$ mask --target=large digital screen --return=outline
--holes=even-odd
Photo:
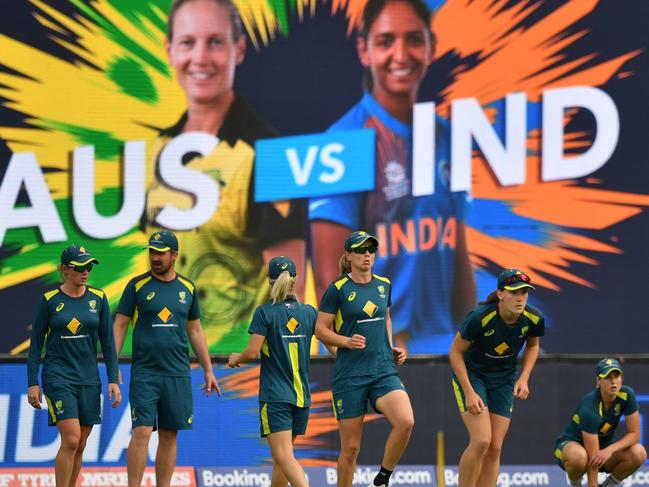
[[[252,311],[268,297],[264,263],[272,254],[287,253],[299,260],[305,300],[316,304],[327,283],[336,275],[345,233],[363,228],[381,241],[374,270],[392,280],[394,339],[414,353],[445,353],[465,313],[494,289],[501,268],[517,267],[529,273],[536,288],[529,300],[546,314],[547,332],[540,345],[547,352],[644,352],[649,339],[645,316],[649,182],[646,154],[648,64],[646,35],[649,13],[640,0],[618,3],[589,0],[428,0],[431,36],[407,41],[422,44],[396,48],[386,40],[423,20],[406,3],[381,13],[370,26],[368,39],[359,34],[365,0],[234,1],[241,15],[244,39],[230,58],[193,59],[167,45],[169,0],[33,0],[6,4],[0,24],[0,305],[3,311],[0,352],[18,354],[27,350],[34,307],[39,294],[57,285],[59,253],[70,243],[84,244],[102,261],[91,273],[90,283],[105,290],[114,307],[128,279],[147,270],[146,237],[158,228],[172,228],[181,240],[177,271],[195,281],[201,293],[202,320],[211,353],[226,353],[243,348]],[[215,86],[233,84],[238,95],[195,125],[196,86]],[[188,9],[189,2],[178,10],[178,35],[194,36],[191,12],[210,28],[230,28]],[[404,83],[417,94],[397,104]],[[373,44],[380,29],[388,29],[385,42]]]

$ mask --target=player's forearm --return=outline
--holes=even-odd
[[[390,311],[388,308],[386,315],[386,328],[390,346],[391,350],[394,346],[393,341],[393,330],[391,316]]]
[[[599,452],[599,441],[596,435],[587,435],[582,432],[582,434],[584,441],[584,447],[586,451],[588,460],[588,465],[586,473],[588,487],[598,487],[598,479],[599,465],[591,465],[591,460],[595,458]]]
[[[27,364],[28,372],[28,386],[39,385],[38,379],[39,365],[40,356],[42,351],[42,347],[39,347],[37,343],[32,342],[29,349],[28,356]]]
[[[531,346],[526,345],[523,355],[522,366],[519,378],[523,379],[527,381],[529,378],[534,367],[539,354],[539,347],[538,343]]]
[[[342,336],[334,332],[330,329],[325,327],[316,328],[316,337],[326,345],[332,346],[338,348],[348,348],[348,343],[349,337]]]
[[[108,382],[117,384],[119,383],[118,368],[118,362],[116,350],[112,334],[108,334],[107,336],[100,337],[100,341],[105,364]]]
[[[201,366],[205,372],[212,372],[212,366],[205,337],[199,325],[198,330],[193,330],[187,335],[197,358]]]
[[[106,367],[108,382],[116,384],[119,383],[117,354],[113,331],[113,328],[110,317],[110,312],[108,306],[108,302],[104,300],[99,329],[99,339]]]
[[[611,444],[608,448],[614,453],[618,451],[623,450],[632,446],[640,442],[640,436],[639,432],[631,431],[633,432],[628,432],[621,438],[617,441]]]
[[[121,353],[130,321],[130,318],[125,316],[126,315],[117,314],[114,321],[113,326],[113,334],[115,345],[116,354],[118,357]]]
[[[38,379],[39,363],[43,346],[45,341],[46,329],[47,324],[41,319],[38,316],[33,322],[30,341],[30,346],[28,352],[27,369],[28,367],[28,386],[39,385]]]
[[[259,353],[251,348],[247,346],[239,355],[236,360],[236,364],[243,364],[248,363],[254,360],[258,357]]]
[[[459,382],[466,396],[469,393],[474,391],[469,379],[467,370],[463,355],[452,347],[449,353],[449,360],[453,371]]]
[[[29,345],[29,351],[27,354],[27,372],[28,386],[33,386],[38,385],[38,375],[39,363],[41,358],[41,354],[43,350],[43,340],[33,328],[32,333],[31,341]]]

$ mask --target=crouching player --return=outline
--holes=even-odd
[[[584,396],[575,410],[569,423],[557,440],[555,452],[555,456],[561,468],[567,472],[570,484],[576,486],[581,485],[582,477],[586,472],[589,487],[597,487],[598,470],[611,473],[601,485],[603,487],[616,486],[640,467],[646,460],[646,449],[639,443],[640,435],[640,421],[637,402],[633,389],[622,385],[622,370],[619,360],[606,357],[597,364],[596,372],[597,385],[596,389]],[[623,414],[625,417],[627,433],[617,441],[614,441],[614,432]]]

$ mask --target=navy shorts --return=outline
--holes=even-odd
[[[299,407],[290,403],[268,402],[259,402],[260,420],[260,431],[262,438],[270,434],[288,430],[292,431],[292,435],[304,435],[306,431],[310,409],[309,407]]]
[[[47,401],[49,416],[48,424],[53,427],[59,421],[65,419],[78,418],[81,425],[88,425],[101,424],[101,385],[80,385],[61,382],[51,384],[43,384],[43,390]]]
[[[380,413],[376,406],[377,399],[395,390],[406,390],[398,374],[393,374],[378,377],[368,376],[353,377],[342,381],[334,385],[333,399],[333,409],[337,420],[361,416],[366,415],[368,400],[375,412]]]
[[[515,378],[511,377],[489,380],[471,373],[467,371],[471,385],[475,391],[481,398],[490,413],[501,415],[507,418],[511,418],[513,410],[514,398],[513,391],[515,383]],[[452,384],[456,400],[461,413],[466,412],[466,400],[464,392],[457,378],[453,374],[452,379]]]
[[[174,430],[192,429],[193,417],[193,400],[191,386],[191,377],[179,377],[163,376],[150,374],[144,377],[132,375],[129,390],[129,398],[131,410],[132,427],[145,426]]]

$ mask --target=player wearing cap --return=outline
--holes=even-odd
[[[62,439],[55,461],[56,485],[66,486],[75,485],[81,466],[83,451],[94,424],[101,424],[101,384],[97,364],[97,341],[99,340],[105,361],[108,378],[108,395],[113,407],[117,407],[122,399],[118,384],[118,372],[116,351],[111,324],[109,303],[103,290],[87,286],[87,280],[94,264],[100,264],[84,246],[72,245],[62,251],[59,269],[62,277],[62,285],[41,295],[33,321],[28,358],[28,401],[34,408],[41,409],[42,393],[38,381],[39,361],[44,344],[46,348],[42,373],[43,391],[46,397],[49,414],[49,426],[56,425]]]
[[[148,245],[151,270],[130,280],[126,286],[118,306],[114,324],[115,340],[118,352],[122,349],[129,322],[133,325],[133,345],[131,375],[129,394],[133,430],[127,458],[129,487],[140,486],[146,463],[149,438],[154,428],[158,428],[159,442],[156,458],[156,485],[169,486],[175,466],[176,458],[177,430],[192,429],[193,406],[188,346],[190,342],[204,371],[204,391],[209,394],[215,390],[220,396],[220,390],[213,371],[201,325],[197,288],[190,280],[176,273],[174,267],[178,254],[178,243],[175,235],[168,230],[151,234]]]
[[[286,485],[288,481],[293,487],[304,487],[308,485],[303,469],[295,458],[292,444],[296,436],[305,434],[309,415],[310,397],[308,372],[311,339],[314,334],[317,312],[311,305],[300,303],[295,295],[296,267],[291,258],[281,256],[270,259],[268,270],[271,301],[258,307],[255,312],[249,328],[250,340],[243,353],[232,353],[229,357],[228,366],[237,367],[254,359],[261,353],[261,364],[259,397],[261,436],[266,437],[271,449],[274,465],[271,485]]]
[[[506,269],[498,276],[497,288],[466,317],[449,351],[449,359],[453,370],[452,385],[462,418],[469,433],[470,441],[459,462],[459,487],[496,486],[500,464],[500,451],[510,423],[513,407],[514,398],[525,400],[529,395],[528,381],[539,352],[539,337],[544,335],[544,319],[541,312],[527,303],[529,289],[533,289],[529,276],[517,269]],[[525,344],[520,374],[516,380],[517,356]]]
[[[566,471],[571,485],[581,485],[583,474],[587,473],[588,487],[596,487],[598,483],[598,471],[610,472],[609,476],[601,485],[606,487],[617,485],[637,470],[645,461],[647,456],[645,448],[640,444],[640,417],[634,389],[622,384],[624,378],[619,360],[607,357],[598,362],[596,369],[597,387],[582,398],[573,413],[570,421],[559,437],[556,443],[555,456],[560,467]],[[625,417],[626,435],[614,442],[614,433],[623,414]]]
[[[362,434],[363,422],[369,401],[375,411],[384,414],[393,427],[387,441],[380,471],[374,481],[374,485],[388,485],[389,479],[408,443],[414,423],[414,416],[410,401],[396,369],[396,364],[401,365],[406,359],[405,351],[397,347],[393,347],[390,311],[391,301],[391,283],[389,279],[371,273],[379,243],[375,237],[363,231],[355,231],[348,236],[344,244],[344,252],[339,263],[340,276],[328,286],[320,304],[316,329],[316,336],[327,345],[337,347],[333,386],[333,400],[334,410],[339,426],[341,450],[338,460],[338,486],[351,486]]]

